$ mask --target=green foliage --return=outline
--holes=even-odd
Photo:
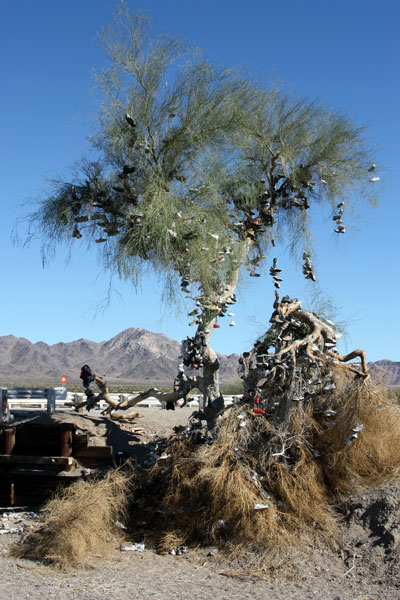
[[[91,141],[98,156],[96,161],[81,161],[73,173],[72,182],[55,181],[48,197],[39,202],[37,210],[29,216],[33,230],[43,238],[46,257],[62,241],[83,238],[98,245],[105,267],[136,283],[147,264],[165,278],[167,295],[174,296],[180,280],[182,290],[203,295],[215,310],[208,315],[213,318],[219,311],[214,302],[230,287],[235,288],[240,268],[244,265],[253,272],[268,252],[270,240],[282,234],[294,247],[307,245],[309,207],[314,203],[326,202],[334,209],[337,202],[348,198],[351,191],[356,190],[368,198],[374,189],[368,181],[368,167],[372,163],[361,130],[344,117],[322,105],[289,97],[277,90],[267,91],[241,73],[215,67],[196,49],[188,46],[178,37],[163,36],[156,40],[151,39],[149,17],[129,11],[121,2],[113,23],[102,31],[101,37],[110,66],[95,76],[101,100]]]
[[[221,386],[221,390],[224,395],[233,395],[242,396],[243,394],[243,384],[239,377],[235,378],[232,382],[223,384]]]
[[[340,313],[339,307],[335,306],[333,299],[325,294],[320,289],[316,289],[306,298],[303,307],[306,310],[311,312],[321,320],[330,324],[334,323],[334,329],[339,333],[346,338],[347,334],[347,328],[351,319],[339,320],[338,316]]]

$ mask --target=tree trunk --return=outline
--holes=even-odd
[[[219,361],[216,352],[208,347],[203,356],[203,372],[202,385],[203,399],[201,409],[208,421],[213,422],[218,413],[224,408],[224,402],[223,397],[220,391],[219,378]]]
[[[202,311],[200,324],[195,335],[203,336],[205,347],[203,355],[203,377],[198,377],[199,388],[203,395],[201,410],[205,415],[207,419],[213,422],[216,416],[224,407],[223,397],[220,390],[219,375],[219,362],[217,354],[211,347],[210,342],[212,333],[218,317],[221,313],[222,307],[229,306],[236,301],[228,300],[233,297],[237,286],[240,268],[235,268],[230,274],[230,283],[225,285],[224,292],[218,296],[212,295],[207,298],[208,306],[205,306]],[[252,239],[247,239],[243,244],[237,262],[241,266],[252,244]]]

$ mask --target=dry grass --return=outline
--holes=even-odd
[[[249,405],[233,406],[220,415],[212,431],[213,441],[205,444],[201,431],[193,431],[188,438],[179,434],[172,436],[161,450],[170,457],[158,461],[135,481],[135,495],[139,497],[133,517],[138,523],[147,522],[143,533],[147,546],[154,545],[162,553],[186,544],[217,544],[233,552],[257,549],[265,565],[279,564],[280,556],[288,550],[305,544],[336,543],[336,522],[334,507],[340,495],[364,486],[376,485],[398,477],[400,461],[400,408],[387,397],[385,390],[357,378],[338,367],[334,376],[336,388],[309,401],[305,408],[299,403],[285,429],[263,414],[255,414]],[[123,517],[133,494],[130,477],[117,470],[101,480],[77,482],[46,504],[42,527],[15,550],[20,556],[49,560],[61,568],[87,564],[93,555],[103,552],[121,533],[115,526],[116,519]],[[346,445],[353,428],[359,425],[364,426],[356,438]],[[334,412],[327,417],[326,410]]]
[[[15,556],[48,561],[57,567],[64,570],[73,567],[89,565],[95,556],[102,555],[112,543],[122,538],[121,529],[116,526],[116,520],[126,518],[127,506],[130,497],[131,477],[118,470],[110,471],[104,479],[80,480],[64,489],[45,504],[40,528],[26,537],[19,545],[13,547],[12,551]]]
[[[327,493],[324,487],[322,470],[308,451],[301,450],[302,455],[293,466],[280,458],[271,456],[271,426],[263,416],[253,414],[251,409],[244,407],[227,411],[219,421],[214,443],[210,445],[195,446],[189,441],[171,441],[167,450],[171,455],[169,469],[158,463],[147,476],[145,487],[148,493],[148,501],[152,503],[152,489],[158,499],[162,496],[161,505],[167,517],[163,519],[163,530],[160,534],[161,546],[167,551],[171,533],[179,538],[180,542],[229,543],[231,547],[266,548],[277,550],[289,544],[294,546],[307,540],[312,543],[322,536],[329,540],[334,533],[335,525]],[[245,428],[240,426],[239,414],[245,416],[246,422]],[[253,507],[259,504],[267,507],[259,510]],[[167,482],[163,489],[161,482]]]
[[[325,443],[329,445],[324,454],[323,467],[330,489],[336,492],[345,493],[358,490],[366,486],[378,485],[399,477],[400,469],[400,407],[390,400],[386,390],[382,387],[362,382],[355,382],[346,389],[342,386],[333,399],[337,414],[335,421],[336,426],[325,433]],[[352,429],[360,424],[365,427],[348,446],[345,442]]]
[[[323,542],[336,543],[337,520],[332,506],[337,503],[338,492],[345,493],[363,486],[376,485],[398,477],[400,461],[400,408],[386,399],[385,391],[339,369],[336,375],[336,390],[313,399],[304,410],[299,406],[292,416],[289,436],[274,428],[263,415],[255,414],[248,405],[229,409],[219,418],[213,433],[214,441],[211,445],[198,443],[195,437],[186,440],[171,438],[164,450],[172,456],[166,461],[160,461],[147,473],[143,483],[147,514],[161,509],[160,520],[154,519],[154,533],[164,551],[180,543],[215,543],[236,548],[257,548],[276,556],[282,548]],[[366,427],[349,445],[345,443],[355,426],[362,424]],[[327,418],[324,414],[327,409],[336,411],[335,417]],[[269,508],[255,511],[254,504],[263,504]]]

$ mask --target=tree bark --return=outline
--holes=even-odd
[[[96,396],[92,391],[90,395],[88,392],[88,400],[81,402],[71,402],[71,406],[73,406],[77,412],[81,412],[82,408],[87,406],[92,407],[101,400],[105,400],[109,404],[109,408],[114,409],[119,403],[110,396],[107,384],[108,383],[101,378],[95,375],[95,381],[100,391]],[[107,410],[102,412],[110,412],[108,408]]]
[[[214,421],[216,416],[224,407],[224,401],[220,390],[219,377],[219,361],[216,352],[210,348],[207,348],[203,358],[203,379],[202,377],[203,406],[200,407],[209,421]]]
[[[115,410],[125,410],[136,405],[141,401],[151,397],[153,397],[163,402],[174,402],[180,399],[184,398],[186,404],[189,397],[190,392],[193,388],[198,387],[197,378],[191,377],[184,382],[179,391],[167,393],[162,392],[156,388],[151,388],[128,400],[124,400],[114,406],[109,406],[103,413],[110,413]]]
[[[224,407],[223,397],[220,390],[219,369],[219,362],[217,354],[211,347],[210,343],[213,330],[221,311],[220,306],[226,304],[235,292],[238,281],[240,268],[253,242],[249,237],[243,244],[240,253],[237,258],[239,267],[233,270],[230,276],[230,283],[225,283],[224,292],[219,295],[211,295],[207,300],[209,304],[203,308],[199,325],[196,334],[204,337],[205,347],[203,355],[203,376],[198,378],[199,388],[203,395],[201,410],[205,413],[207,420],[214,421],[215,417]]]

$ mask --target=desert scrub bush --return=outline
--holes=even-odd
[[[336,388],[321,398],[314,397],[307,406],[299,406],[291,417],[289,438],[260,411],[255,413],[252,406],[246,403],[226,409],[209,432],[194,429],[188,434],[183,431],[171,437],[163,448],[164,459],[159,461],[143,475],[141,493],[146,499],[145,514],[157,515],[152,522],[153,536],[161,551],[170,551],[171,539],[183,543],[208,543],[266,551],[270,558],[289,547],[323,543],[337,544],[337,521],[334,507],[346,493],[365,487],[387,482],[398,477],[400,461],[400,415],[398,406],[389,400],[386,390],[339,369],[333,374]],[[360,428],[357,437],[352,433],[355,428]],[[335,415],[329,418],[330,411]]]
[[[86,566],[92,562],[94,554],[101,555],[114,543],[122,538],[121,528],[116,525],[116,521],[126,517],[132,483],[132,474],[118,469],[109,472],[103,479],[95,478],[88,480],[81,479],[59,492],[43,506],[40,528],[29,534],[17,545],[12,548],[12,554],[16,556],[46,561],[63,570],[73,567]]]
[[[382,386],[357,381],[349,386],[342,386],[334,396],[334,404],[337,414],[335,418],[335,427],[325,432],[324,441],[326,448],[323,457],[324,474],[331,490],[341,493],[347,493],[371,485],[377,485],[398,478],[400,470],[400,410],[398,404],[391,399],[387,389]],[[348,438],[354,428],[364,427],[351,444]]]

